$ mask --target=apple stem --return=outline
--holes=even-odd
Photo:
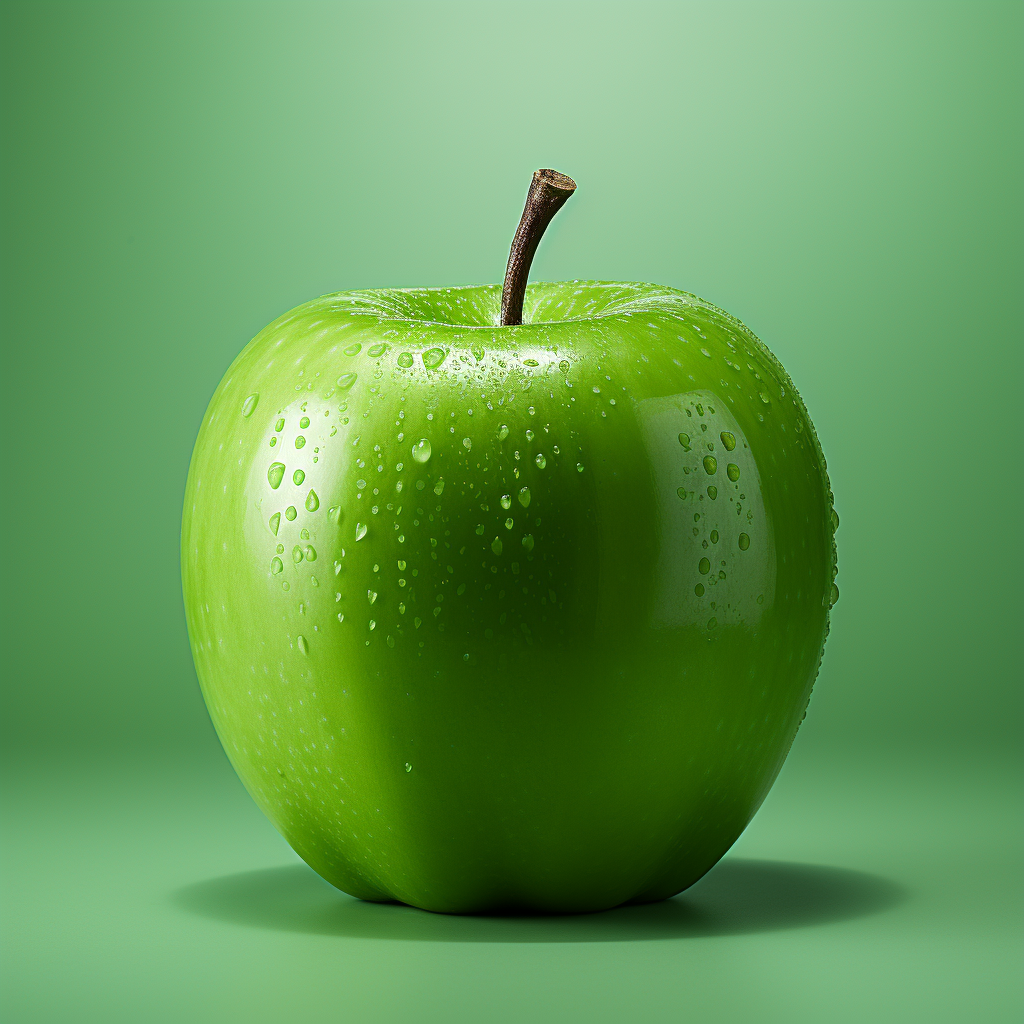
[[[524,298],[530,268],[540,240],[552,218],[576,189],[576,184],[570,177],[550,169],[540,169],[535,172],[530,186],[521,220],[512,243],[503,287],[500,324],[504,326],[521,325]]]

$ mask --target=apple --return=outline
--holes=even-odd
[[[266,327],[231,364],[203,419],[189,471],[182,529],[183,588],[194,661],[210,714],[230,760],[254,799],[301,857],[334,886],[365,900],[402,902],[434,911],[590,911],[671,897],[698,880],[729,849],[759,807],[789,751],[815,681],[835,597],[835,515],[822,451],[803,403],[779,360],[737,319],[689,293],[647,284],[579,281],[526,285],[529,263],[550,207],[571,194],[571,179],[538,171],[502,289],[496,286],[341,292],[309,301]]]

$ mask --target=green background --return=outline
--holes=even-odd
[[[0,1015],[5,1022],[331,1019],[361,1021],[1020,1020],[1022,552],[1022,7],[1018,4],[518,4],[4,4],[2,29],[4,554],[3,619],[3,886]],[[542,244],[533,277],[649,280],[694,291],[740,317],[776,352],[801,390],[823,441],[839,512],[840,602],[808,718],[771,796],[728,858],[688,894],[660,906],[553,920],[446,918],[356,902],[330,889],[299,862],[243,792],[213,735],[191,664],[179,589],[178,536],[187,463],[204,408],[232,357],[268,321],[308,298],[337,289],[499,281],[531,172],[542,165],[569,172],[581,186]]]

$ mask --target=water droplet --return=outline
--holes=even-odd
[[[750,537],[745,533],[740,533],[738,539],[738,545],[741,550],[748,550],[750,543]]]
[[[724,430],[720,435],[721,441],[727,451],[731,451],[735,449],[736,445],[736,440],[734,434]]]
[[[371,605],[376,601],[378,595],[375,591],[368,589],[367,593],[367,597],[368,601]]]
[[[407,567],[407,562],[404,560],[398,560],[397,565],[400,571],[404,571]]]
[[[839,516],[836,510],[832,507],[830,515],[831,521],[831,527],[834,534],[839,526]]]
[[[435,484],[433,488],[435,495],[440,496],[443,492],[445,485],[444,479],[439,479]]]
[[[307,545],[304,550],[304,553],[306,560],[311,562],[317,560],[317,553],[315,549],[312,545]]]
[[[529,486],[523,486],[520,490],[517,496],[519,503],[525,508],[529,507],[531,500],[531,494]]]
[[[278,512],[270,517],[269,524],[272,533],[277,536],[280,524],[281,513]]]
[[[300,420],[300,428],[305,429],[309,427],[310,422],[309,418],[304,416]]]
[[[276,422],[275,427],[275,431],[279,432],[283,430],[285,423],[284,418],[279,418]]]
[[[302,547],[296,544],[293,548],[292,555],[293,562],[296,564],[300,563],[304,558]]]
[[[498,434],[498,439],[502,440],[506,439],[509,435],[509,428],[507,424],[502,424],[499,429]]]
[[[414,626],[416,629],[420,628],[423,620],[419,617],[414,617]]]
[[[357,379],[357,374],[353,372],[345,372],[337,379],[336,384],[339,389],[344,390],[350,389]]]
[[[677,496],[681,499],[685,500],[689,494],[684,487],[681,486],[676,489]]]
[[[539,363],[536,359],[528,358],[523,360],[524,365],[532,367],[535,367],[539,365]]]
[[[259,398],[259,393],[255,393],[248,396],[244,401],[242,408],[242,414],[244,418],[250,417],[257,405]]]
[[[293,481],[296,486],[301,485],[305,478],[305,474],[303,470],[297,469],[293,475]]]
[[[484,532],[485,528],[483,524],[479,524],[475,530],[476,534],[482,536]]]
[[[739,480],[740,472],[739,468],[736,464],[730,463],[727,466],[727,475],[729,479],[734,482]]]
[[[707,575],[711,568],[709,559],[706,557],[702,557],[699,562],[698,566],[699,572],[703,575]]]
[[[358,541],[362,540],[366,536],[367,530],[367,525],[363,523],[357,522],[355,529],[355,540]]]
[[[491,549],[495,555],[501,555],[503,547],[502,541],[499,537],[495,537],[491,544]]]
[[[273,489],[277,489],[281,484],[286,468],[283,463],[275,462],[269,467],[268,474],[268,480],[270,485]]]
[[[357,342],[350,345],[344,349],[345,354],[349,356],[356,356],[361,350],[361,344]]]
[[[444,361],[446,355],[445,350],[439,347],[429,349],[423,353],[422,358],[425,369],[433,369],[437,367]]]
[[[329,519],[334,523],[338,523],[340,520],[342,510],[340,505],[329,508],[328,515]]]
[[[833,582],[831,588],[829,602],[830,600],[830,608],[836,604],[839,598],[839,590],[837,585]]]
[[[370,631],[374,630],[376,626],[376,621],[372,619],[370,619],[368,624],[369,628]]]
[[[500,502],[502,509],[508,510],[511,506],[511,496],[508,494],[506,494],[501,497]]]
[[[514,520],[510,517],[505,520],[505,528],[511,530],[514,524]]]
[[[300,634],[297,638],[297,644],[299,649],[303,655],[308,655],[309,646],[305,637]]]
[[[717,471],[717,461],[714,456],[708,455],[703,458],[703,466],[707,474],[712,475]]]
[[[306,442],[304,436],[298,435],[295,440],[295,445],[296,449],[300,449],[304,446]]]
[[[578,472],[581,473],[583,472],[585,467],[582,463],[577,463],[576,467]]]
[[[285,511],[285,516],[288,521],[294,521],[297,516],[297,512],[294,506],[289,506]]]
[[[718,491],[716,485],[709,485],[707,488],[707,493],[709,497],[714,501],[717,497]]]
[[[532,551],[535,543],[533,536],[530,534],[526,534],[522,539],[522,546],[528,551]]]
[[[533,440],[535,436],[535,432],[531,429],[527,429],[525,432],[526,439],[529,441]]]
[[[472,441],[470,437],[465,437],[462,441],[463,446],[467,451],[471,450],[472,446]]]
[[[386,352],[389,346],[385,343],[377,343],[368,350],[369,355],[374,358],[378,358]]]
[[[559,363],[559,368],[563,373],[567,373],[570,368],[570,364],[568,360],[563,359]]]
[[[707,627],[709,629],[714,629],[717,625],[717,619],[713,616],[708,620]]]
[[[273,557],[271,564],[271,571],[273,575],[278,575],[283,572],[284,566],[280,557]]]
[[[424,438],[418,441],[412,448],[412,457],[414,461],[421,464],[425,463],[430,459],[432,452],[432,447],[430,441]]]
[[[398,357],[397,362],[400,367],[405,368],[410,368],[413,364],[413,356],[408,352],[403,352]]]
[[[412,767],[411,763],[407,762],[406,762],[404,766],[405,771],[408,773],[412,771]]]
[[[535,462],[538,468],[543,470],[546,466],[547,462],[545,457],[542,453],[538,453],[535,458]]]
[[[694,591],[695,595],[699,597],[704,595],[705,591],[703,584],[699,583],[695,585]]]
[[[678,435],[679,444],[683,446],[684,450],[690,451],[690,440],[689,435],[681,431]]]
[[[319,507],[319,500],[315,490],[311,489],[305,501],[305,507],[308,512],[315,512]]]
[[[717,544],[720,538],[719,532],[717,530],[713,529],[710,534],[710,539],[713,544]]]

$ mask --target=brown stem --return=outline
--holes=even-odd
[[[540,240],[552,218],[576,189],[576,184],[570,177],[550,169],[540,169],[535,172],[529,189],[523,214],[512,244],[503,286],[500,325],[505,326],[522,325],[523,302],[530,268]]]

